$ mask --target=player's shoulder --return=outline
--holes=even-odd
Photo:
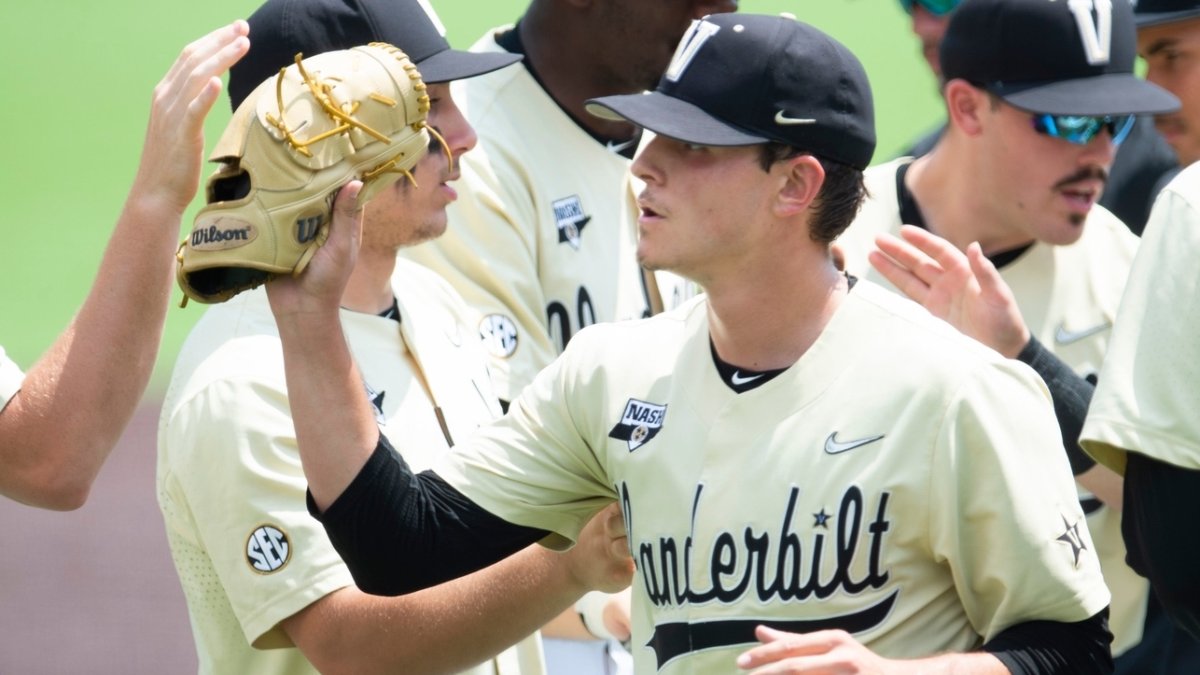
[[[179,351],[163,406],[164,417],[170,413],[172,408],[193,397],[219,381],[264,382],[274,387],[282,387],[284,380],[281,349],[276,325],[264,291],[262,287],[240,294],[225,302],[208,307],[191,331]]]
[[[1200,162],[1196,162],[1182,169],[1164,186],[1160,194],[1160,198],[1176,198],[1189,205],[1193,211],[1200,211]]]
[[[667,350],[675,350],[687,336],[706,326],[707,295],[700,294],[686,301],[676,308],[646,318],[593,324],[583,329],[571,338],[565,353],[594,355],[614,353],[647,355]]]
[[[914,157],[902,156],[883,163],[870,166],[863,172],[864,180],[871,198],[894,201],[896,197],[896,175],[900,168],[914,162]]]
[[[963,334],[946,322],[935,317],[919,304],[867,280],[859,280],[849,295],[850,309],[854,313],[849,328],[870,336],[869,358],[892,364],[891,368],[912,371],[919,381],[928,383],[939,379],[950,385],[967,374],[981,369],[988,370],[998,365],[1006,368],[1019,363],[1000,354]]]

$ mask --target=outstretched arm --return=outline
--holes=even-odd
[[[173,281],[174,255],[182,214],[197,192],[204,145],[203,120],[221,92],[220,75],[248,51],[247,23],[238,21],[214,31],[187,46],[154,91],[149,123],[138,172],[104,255],[92,289],[77,315],[45,354],[29,370],[21,388],[0,413],[0,494],[34,506],[63,510],[76,509],[85,502],[93,480],[124,429],[144,391],[155,362]]]
[[[1030,334],[1010,289],[977,244],[970,244],[965,254],[943,239],[918,227],[903,226],[900,239],[886,234],[876,238],[877,249],[869,254],[870,263],[886,278],[906,295],[962,332],[1009,358],[1016,358],[1030,366],[1042,377],[1050,391],[1062,434],[1063,444],[1078,482],[1111,507],[1121,509],[1122,491],[1120,477],[1110,470],[1097,464],[1081,450],[1078,439],[1095,386],[1074,372]]]

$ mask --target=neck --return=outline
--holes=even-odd
[[[608,95],[638,93],[640,88],[613,82],[595,61],[588,50],[579,46],[589,43],[588,28],[578,20],[578,15],[569,8],[560,10],[556,8],[559,3],[532,3],[519,24],[520,36],[525,48],[527,64],[537,75],[548,94],[582,126],[593,134],[605,138],[617,139],[632,138],[637,129],[629,123],[603,120],[588,113],[584,104],[588,99]]]
[[[824,247],[814,247],[808,256],[793,256],[791,265],[783,268],[760,268],[758,273],[742,275],[740,283],[706,285],[710,331],[714,346],[720,358],[730,364],[759,371],[786,368],[799,360],[818,338],[849,290],[846,279],[835,267]]]
[[[394,250],[389,252],[385,250],[377,251],[364,248],[360,252],[358,260],[347,284],[341,300],[341,306],[348,310],[363,313],[377,314],[391,307],[394,297],[391,281],[391,276],[395,266],[396,254]]]
[[[961,142],[949,129],[946,135],[929,154],[914,161],[905,177],[905,183],[919,206],[929,231],[945,239],[961,251],[977,240],[986,256],[1031,244],[1033,240],[1018,224],[1008,223],[1009,216],[996,205],[994,194],[980,188],[987,182],[983,168],[976,159],[976,150]]]

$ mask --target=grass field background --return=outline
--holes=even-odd
[[[0,129],[7,152],[2,161],[3,222],[0,226],[0,343],[18,363],[28,368],[66,324],[85,297],[138,163],[152,89],[185,44],[214,27],[254,11],[258,0],[170,0],[103,3],[92,0],[64,0],[50,5],[9,4],[0,33]],[[742,12],[766,13],[789,12],[842,40],[863,60],[875,91],[879,142],[876,160],[889,157],[940,117],[933,81],[919,55],[905,15],[894,0],[742,0]],[[455,46],[466,48],[488,27],[516,19],[526,0],[433,0]],[[185,309],[172,308],[150,396],[162,390],[180,344],[203,309],[195,303]],[[210,148],[230,116],[224,97],[208,120],[206,139]],[[182,225],[187,229],[198,204],[193,204]]]

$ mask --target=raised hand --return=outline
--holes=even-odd
[[[978,242],[969,245],[965,254],[945,240],[918,227],[902,226],[900,238],[885,234],[876,237],[877,249],[868,254],[870,263],[900,291],[965,334],[990,347],[1009,358],[1015,358],[1029,341],[1030,333],[1020,313],[1012,293],[992,263],[984,256]]]

